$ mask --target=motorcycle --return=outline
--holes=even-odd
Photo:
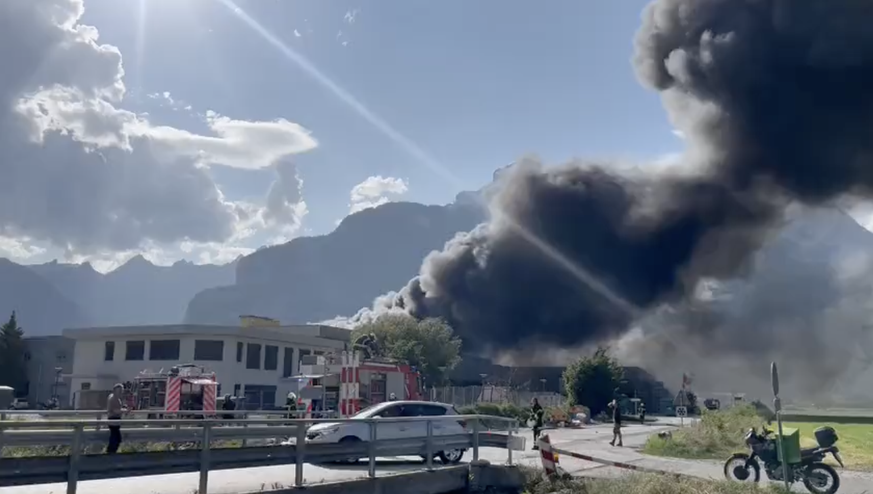
[[[788,465],[789,483],[802,482],[808,491],[814,494],[835,494],[840,487],[840,478],[836,469],[822,462],[828,454],[832,455],[841,467],[845,467],[836,444],[838,437],[835,430],[830,427],[822,427],[815,430],[818,447],[801,449],[800,462]],[[768,480],[784,482],[783,466],[777,455],[777,441],[773,431],[763,426],[760,434],[753,428],[749,430],[744,439],[752,454],[737,453],[728,458],[724,465],[724,473],[727,480],[760,482],[761,468],[759,462],[763,463]]]

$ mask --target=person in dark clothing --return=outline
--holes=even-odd
[[[124,406],[123,395],[124,397],[124,389],[122,384],[116,384],[113,388],[113,392],[109,395],[107,405],[107,418],[110,420],[121,420],[123,415],[127,410]],[[120,429],[120,424],[108,425],[110,435],[106,451],[107,454],[116,454],[122,441]]]
[[[615,446],[616,438],[618,441],[618,446],[621,447],[623,446],[621,431],[621,411],[617,400],[613,400],[609,406],[611,409],[613,421],[613,438],[611,442],[610,440],[610,445]]]
[[[640,402],[639,410],[640,420],[641,424],[645,425],[645,421],[646,409],[645,404],[642,402]]]
[[[222,411],[234,411],[236,407],[235,401],[230,394],[226,394],[223,401],[222,406]],[[224,413],[226,414],[222,414],[222,418],[225,420],[231,420],[235,418],[234,414]]]
[[[532,422],[533,434],[533,450],[539,450],[537,443],[543,424],[544,411],[537,398],[533,397],[531,404],[531,412],[530,421]]]

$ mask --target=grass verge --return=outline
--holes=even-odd
[[[786,494],[785,488],[775,484],[757,484],[685,478],[651,474],[630,474],[614,479],[596,479],[580,478],[557,480],[546,479],[539,471],[525,470],[526,483],[523,493],[528,494],[703,494]]]
[[[830,425],[835,428],[839,437],[838,446],[847,469],[873,472],[873,424],[829,424],[825,422],[786,422],[785,426],[800,429],[802,447],[813,447],[817,445],[814,436],[814,430],[824,425]],[[830,456],[827,461],[828,463],[837,464]]]
[[[743,406],[721,411],[704,411],[700,421],[693,425],[674,431],[671,438],[665,439],[654,436],[650,437],[643,449],[643,453],[660,456],[693,459],[725,459],[732,453],[747,450],[742,438],[750,427],[760,428],[766,422],[752,406]],[[785,422],[785,426],[800,429],[802,447],[813,447],[817,444],[814,438],[814,430],[824,425],[831,425],[836,429],[840,439],[838,445],[847,468],[862,471],[873,471],[873,424],[830,424],[826,422]],[[830,457],[825,461],[836,464]]]
[[[671,438],[665,439],[655,436],[650,437],[643,449],[643,453],[660,456],[693,459],[724,459],[732,454],[746,449],[743,440],[745,433],[752,427],[759,428],[766,423],[752,405],[733,407],[727,410],[719,411],[704,410],[700,421],[673,432]]]

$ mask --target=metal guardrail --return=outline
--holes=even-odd
[[[449,415],[432,417],[355,419],[252,419],[245,421],[250,425],[261,424],[275,427],[243,427],[247,438],[275,436],[293,429],[294,435],[293,445],[240,448],[212,448],[212,442],[222,438],[223,429],[242,429],[238,427],[225,427],[228,421],[207,419],[183,420],[91,420],[53,421],[52,425],[70,429],[45,431],[33,430],[45,426],[45,422],[0,421],[0,444],[5,445],[11,439],[20,443],[56,444],[57,434],[63,432],[70,445],[70,455],[65,457],[0,458],[0,486],[26,485],[67,482],[67,494],[75,494],[79,480],[89,480],[199,471],[199,494],[207,494],[209,470],[214,470],[286,464],[295,464],[295,486],[303,486],[303,468],[305,463],[324,463],[352,458],[369,458],[368,477],[375,478],[376,458],[382,456],[424,456],[427,470],[433,470],[433,459],[439,451],[472,449],[473,460],[479,460],[479,447],[498,447],[507,449],[507,462],[512,465],[512,451],[524,448],[524,440],[513,435],[517,429],[516,419],[476,415]],[[82,447],[100,433],[96,428],[109,425],[139,426],[139,429],[122,429],[127,441],[134,441],[131,432],[142,433],[183,434],[185,438],[174,435],[176,442],[198,441],[201,449],[174,451],[113,454],[83,454]],[[308,443],[305,436],[310,426],[317,423],[363,423],[368,424],[369,440],[349,443]],[[426,422],[426,436],[396,439],[378,439],[376,425],[395,422]],[[468,422],[470,433],[434,436],[433,423],[446,420]],[[480,433],[482,421],[507,423],[507,434]]]

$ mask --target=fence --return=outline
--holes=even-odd
[[[542,406],[550,407],[565,406],[566,398],[560,394],[549,392],[539,392],[528,390],[521,390],[508,387],[487,385],[485,386],[477,386],[457,387],[451,386],[431,388],[429,399],[433,401],[453,404],[458,407],[464,407],[484,403],[510,404],[521,407],[529,406],[532,398],[536,397]]]
[[[51,421],[52,430],[45,431],[46,423],[37,421],[0,421],[0,447],[8,438],[18,444],[58,444],[66,441],[70,446],[69,457],[0,458],[0,486],[27,485],[67,482],[67,494],[75,494],[79,480],[102,479],[199,471],[199,494],[207,494],[209,470],[215,470],[295,463],[295,487],[303,486],[303,464],[346,460],[352,458],[368,458],[368,477],[376,477],[376,457],[420,455],[425,458],[427,470],[433,470],[433,459],[437,452],[472,449],[474,461],[479,459],[479,447],[497,447],[507,449],[507,463],[512,464],[512,450],[524,450],[524,439],[514,435],[518,426],[514,419],[476,415],[449,415],[423,418],[310,419],[249,419],[244,433],[239,427],[225,427],[228,421],[207,419],[191,420],[91,420]],[[200,449],[108,455],[83,453],[83,447],[98,436],[99,428],[109,425],[119,425],[136,427],[122,430],[124,435],[147,433],[178,440],[197,438]],[[366,425],[366,437],[354,442],[312,442],[316,439],[308,435],[310,427],[318,423]],[[263,437],[268,429],[273,434],[294,433],[285,445],[244,448],[212,448],[212,442],[227,435],[226,428],[245,437]],[[385,439],[379,439],[379,429],[393,423],[423,423],[425,436]],[[463,433],[440,434],[434,424],[444,421],[464,421],[468,424]],[[480,434],[480,423],[487,421],[491,423],[501,422],[506,424],[507,434]]]

